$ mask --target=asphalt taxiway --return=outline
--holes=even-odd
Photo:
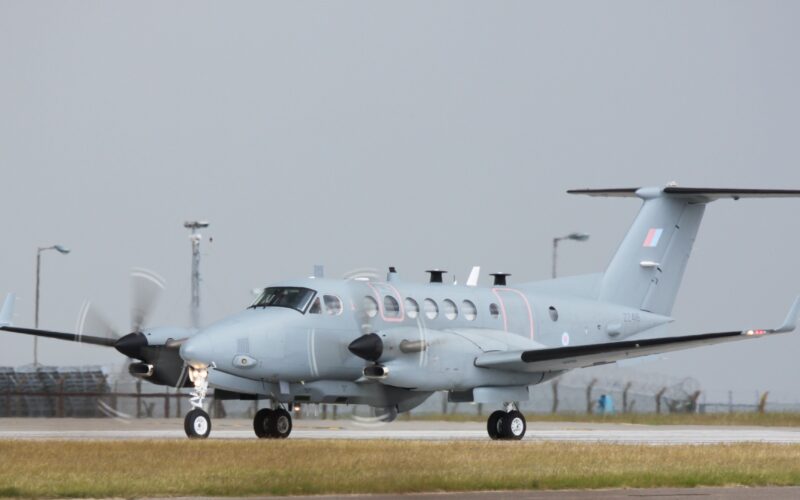
[[[672,445],[756,442],[786,444],[800,444],[800,428],[776,427],[712,426],[659,426],[593,423],[545,422],[529,422],[525,441],[548,441]],[[28,419],[0,418],[0,439],[185,439],[182,419]],[[484,424],[479,422],[401,421],[388,424],[348,419],[336,420],[298,420],[294,422],[291,439],[379,439],[444,441],[467,440],[488,440]],[[211,439],[254,439],[251,421],[241,419],[215,419],[212,426]]]

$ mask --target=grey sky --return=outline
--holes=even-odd
[[[44,255],[41,327],[72,330],[82,301],[89,297],[122,327],[128,324],[128,269],[140,265],[160,272],[170,284],[155,323],[188,323],[189,240],[181,224],[185,218],[209,218],[214,242],[204,247],[204,318],[209,321],[242,309],[251,299],[250,288],[308,273],[318,261],[334,276],[356,267],[396,265],[406,279],[424,280],[423,269],[440,266],[463,278],[472,264],[513,273],[512,283],[549,276],[551,237],[577,229],[593,234],[588,243],[562,245],[561,274],[602,271],[639,207],[636,201],[585,199],[564,194],[566,188],[659,185],[674,180],[685,186],[800,188],[798,136],[800,74],[797,2],[204,2],[0,2],[0,165],[5,243],[0,247],[0,289],[19,292],[17,324],[32,325],[35,247],[58,242],[73,247],[72,255]],[[779,324],[800,286],[798,219],[800,200],[719,201],[709,207],[675,308],[676,334]],[[646,365],[653,371],[696,376],[708,390],[773,390],[795,399],[793,382],[800,378],[800,339],[796,336],[697,350]],[[121,356],[104,349],[43,340],[41,361],[56,364],[122,362]],[[32,339],[3,335],[0,365],[30,363]]]

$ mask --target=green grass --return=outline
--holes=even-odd
[[[800,485],[800,445],[739,444],[735,445],[663,446],[532,442],[323,441],[292,439],[278,441],[181,441],[0,441],[0,495],[10,497],[121,497],[198,495],[237,496],[276,494],[299,494],[396,493],[434,491],[640,487]]]
[[[793,427],[800,426],[800,413],[767,413],[761,414],[754,412],[748,413],[680,414],[656,414],[636,413],[607,415],[578,413],[539,414],[529,413],[525,415],[528,422],[573,422],[660,425],[715,425],[748,426],[770,426]],[[447,421],[464,422],[484,422],[488,415],[449,415],[433,414],[431,415],[412,415],[409,420]]]

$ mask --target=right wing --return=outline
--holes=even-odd
[[[475,365],[480,367],[523,372],[553,372],[612,363],[620,360],[721,343],[760,337],[794,331],[800,311],[800,296],[795,301],[783,325],[778,328],[766,330],[762,329],[741,331],[733,331],[684,336],[621,341],[601,344],[594,344],[520,351],[499,351],[487,353],[476,358]]]

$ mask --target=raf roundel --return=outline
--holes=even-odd
[[[568,333],[566,332],[564,332],[561,337],[561,342],[563,346],[568,346],[569,344],[570,338]]]

